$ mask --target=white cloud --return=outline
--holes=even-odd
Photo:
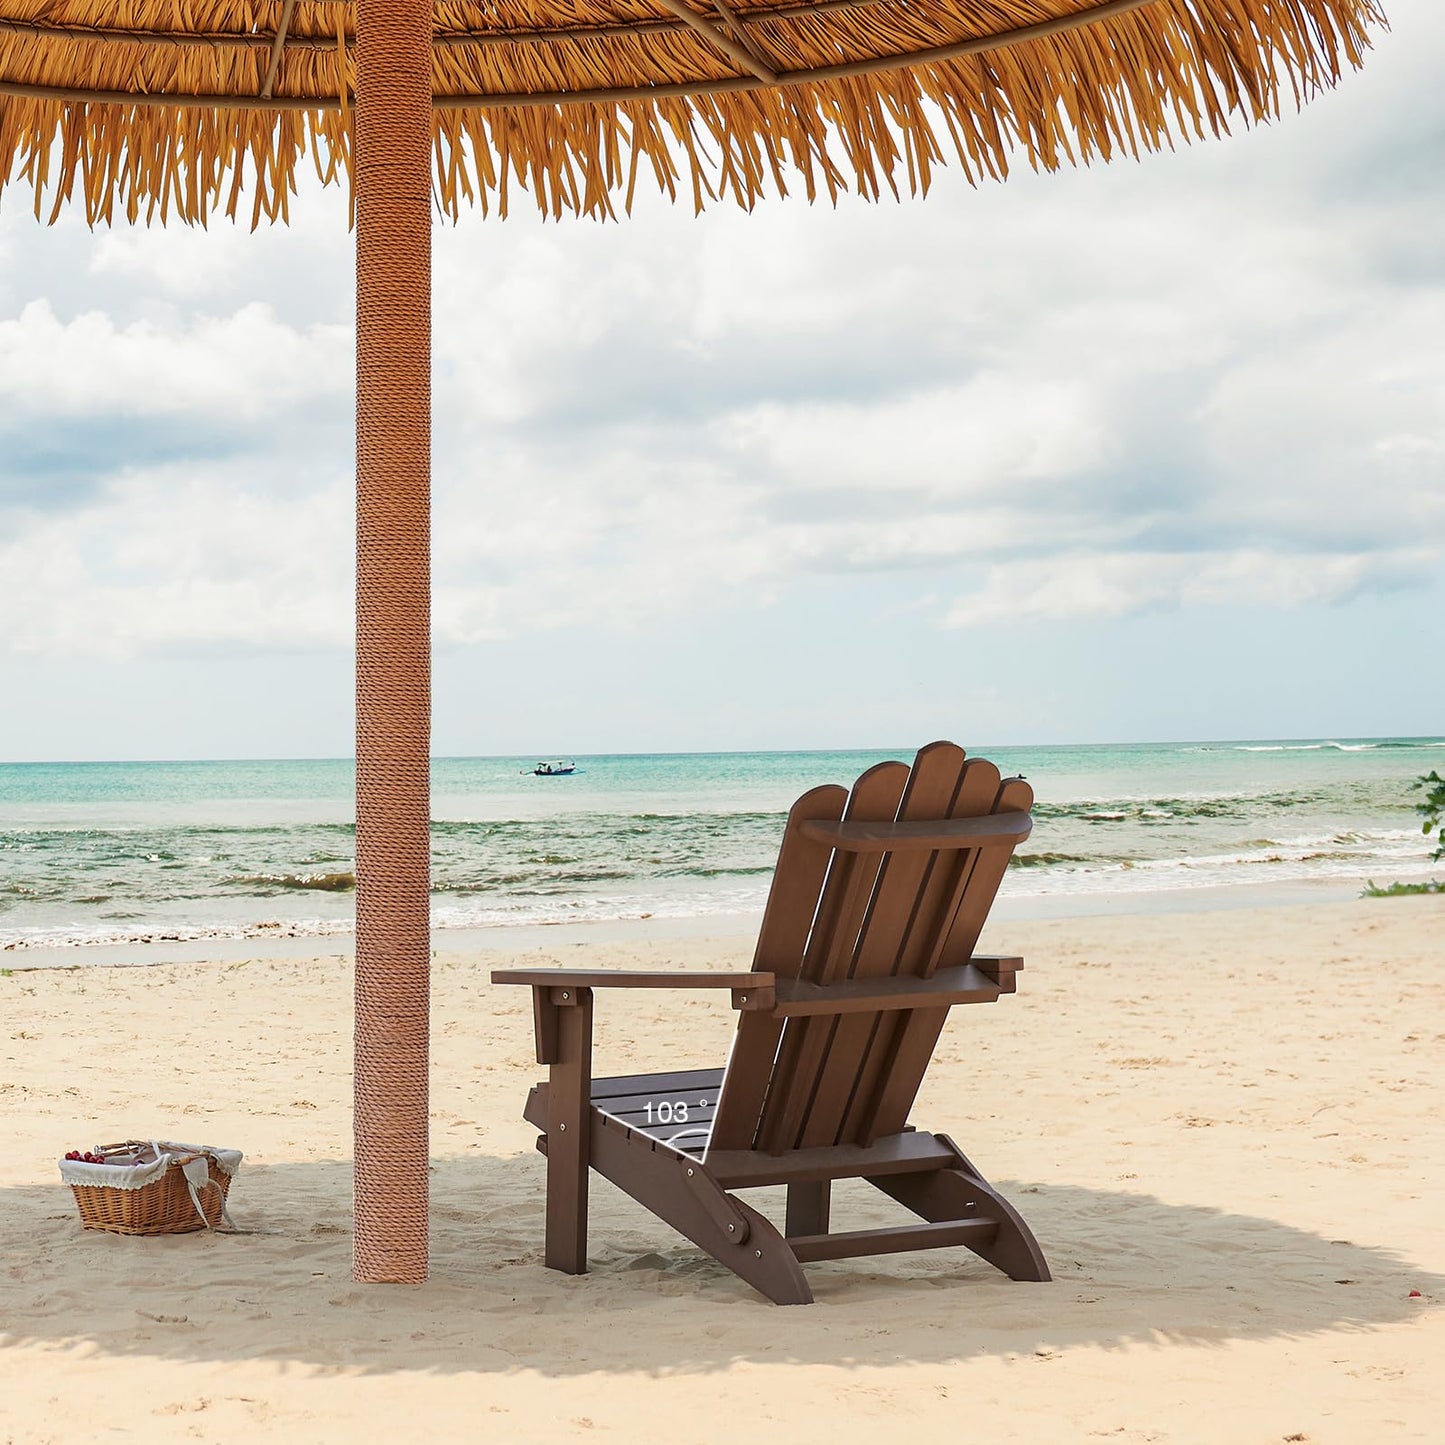
[[[1313,604],[1340,604],[1368,590],[1424,585],[1440,554],[1426,549],[1401,549],[1386,553],[1363,555],[1316,554],[1295,556],[1249,550],[1218,554],[1101,553],[1004,564],[989,568],[981,588],[956,600],[944,616],[948,628],[978,627],[1001,621],[1070,621],[1199,607],[1290,609]]]
[[[1015,179],[972,192],[944,171],[927,202],[813,209],[791,201],[697,219],[650,202],[617,226],[469,218],[435,236],[435,626],[440,645],[752,610],[824,579],[888,573],[949,628],[1007,615],[1106,617],[1240,602],[1278,609],[1331,604],[1418,581],[1445,556],[1444,202],[1429,147],[1445,126],[1428,52],[1445,23],[1430,5],[1401,3],[1378,57],[1307,113],[1238,140],[1085,173]],[[346,646],[350,635],[351,257],[336,196],[301,195],[290,232],[39,231],[9,190],[0,241],[0,609],[27,619],[2,645],[27,652],[94,654]]]
[[[1038,378],[985,372],[957,385],[921,390],[902,397],[831,403],[770,403],[725,420],[737,431],[738,449],[751,465],[760,465],[785,489],[796,491],[805,507],[810,493],[850,488],[925,494],[956,503],[988,499],[1027,480],[1089,471],[1103,459],[1107,441],[1088,381]]]
[[[122,659],[144,654],[266,650],[288,652],[345,646],[350,637],[351,501],[348,487],[335,486],[300,498],[258,495],[225,476],[191,477],[176,469],[118,477],[92,504],[73,514],[44,516],[16,538],[0,541],[0,614],[8,619],[6,646],[19,655],[60,655]]]
[[[111,412],[160,418],[189,414],[228,430],[239,422],[252,424],[303,402],[324,404],[351,391],[351,335],[344,326],[314,327],[303,332],[280,321],[268,305],[254,302],[227,316],[194,315],[178,323],[142,320],[119,327],[107,314],[89,310],[62,322],[47,299],[38,299],[24,306],[17,318],[0,321],[0,387],[13,420],[17,413],[40,425],[46,418],[63,417],[82,422]]]

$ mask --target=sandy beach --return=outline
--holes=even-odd
[[[622,938],[437,954],[434,976],[432,1278],[424,1287],[358,1287],[350,1280],[350,967],[339,957],[14,970],[1,979],[0,1100],[5,1146],[0,1163],[0,1440],[12,1445],[136,1435],[155,1440],[729,1440],[768,1429],[798,1440],[868,1440],[902,1429],[919,1439],[1330,1442],[1440,1439],[1445,1135],[1439,1103],[1445,1036],[1445,898],[1427,897],[1224,911],[996,922],[984,945],[1027,957],[1017,997],[954,1012],[914,1119],[952,1134],[1030,1220],[1057,1277],[1050,1285],[1013,1284],[961,1249],[810,1266],[815,1306],[776,1309],[601,1181],[593,1181],[592,1274],[572,1279],[541,1268],[543,1163],[519,1111],[534,1078],[527,990],[490,987],[492,966],[549,960],[610,966],[736,966],[749,960],[749,938]],[[82,1230],[53,1162],[63,1151],[140,1134],[239,1147],[247,1156],[231,1194],[237,1235],[131,1240]],[[647,993],[599,1000],[598,1072],[721,1063],[734,1019],[718,998]],[[838,1193],[838,1221],[886,1218],[862,1188]]]

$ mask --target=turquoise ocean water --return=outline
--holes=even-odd
[[[0,765],[0,948],[348,932],[353,918],[352,766],[348,760]],[[1035,828],[1005,886],[1012,898],[1184,893],[1241,883],[1407,881],[1445,871],[1429,863],[1409,783],[1427,769],[1445,767],[1445,738],[1294,741],[983,749],[1006,773],[1023,772],[1036,789]],[[572,777],[534,778],[529,758],[435,759],[433,766],[433,913],[439,928],[710,916],[761,908],[787,807],[800,792],[821,782],[848,782],[869,764],[911,751],[582,756]]]

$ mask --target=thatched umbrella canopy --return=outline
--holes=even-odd
[[[520,186],[547,212],[610,213],[643,178],[696,203],[727,195],[748,206],[770,187],[814,196],[927,189],[935,165],[955,162],[969,179],[1004,176],[1019,156],[1042,169],[1153,149],[1273,117],[1360,63],[1370,25],[1383,19],[1374,0],[754,0],[438,0],[422,8],[431,92],[435,203],[450,217],[471,201],[505,210]],[[215,210],[284,219],[298,166],[314,165],[326,181],[349,177],[355,105],[368,7],[334,0],[0,0],[0,186],[18,170],[35,188],[37,209],[75,200],[92,220],[171,218],[204,222]],[[399,25],[402,5],[377,5],[378,22]]]
[[[434,208],[453,218],[469,202],[504,212],[521,188],[547,213],[613,214],[643,182],[699,206],[721,197],[749,206],[770,190],[828,197],[926,191],[937,165],[956,164],[970,181],[1003,177],[1017,158],[1043,169],[1153,150],[1275,117],[1358,65],[1381,13],[1374,0],[487,0],[0,0],[0,190],[23,182],[41,218],[78,203],[90,221],[285,217],[299,166],[354,187],[357,230],[358,386],[356,1272],[359,1280],[421,1280],[427,1269],[430,222]]]

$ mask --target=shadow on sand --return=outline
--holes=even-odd
[[[432,1178],[432,1279],[423,1286],[356,1286],[350,1276],[350,1166],[332,1161],[242,1169],[231,1199],[239,1235],[135,1239],[83,1231],[62,1186],[0,1189],[0,1342],[82,1347],[116,1356],[215,1361],[266,1358],[350,1373],[535,1370],[565,1376],[601,1369],[660,1374],[721,1370],[742,1362],[860,1365],[941,1362],[979,1354],[1028,1354],[1066,1346],[1221,1345],[1228,1341],[1367,1330],[1416,1316],[1445,1283],[1382,1248],[1327,1239],[1273,1220],[1104,1190],[1000,1183],[1034,1227],[1057,1278],[1049,1285],[1012,1283],[963,1250],[946,1250],[809,1267],[818,1303],[810,1309],[775,1308],[603,1182],[593,1180],[592,1274],[570,1279],[541,1267],[541,1161],[534,1156],[436,1160]],[[839,1194],[836,1226],[886,1218],[864,1185],[856,1204]],[[749,1196],[773,1213],[777,1198]]]

